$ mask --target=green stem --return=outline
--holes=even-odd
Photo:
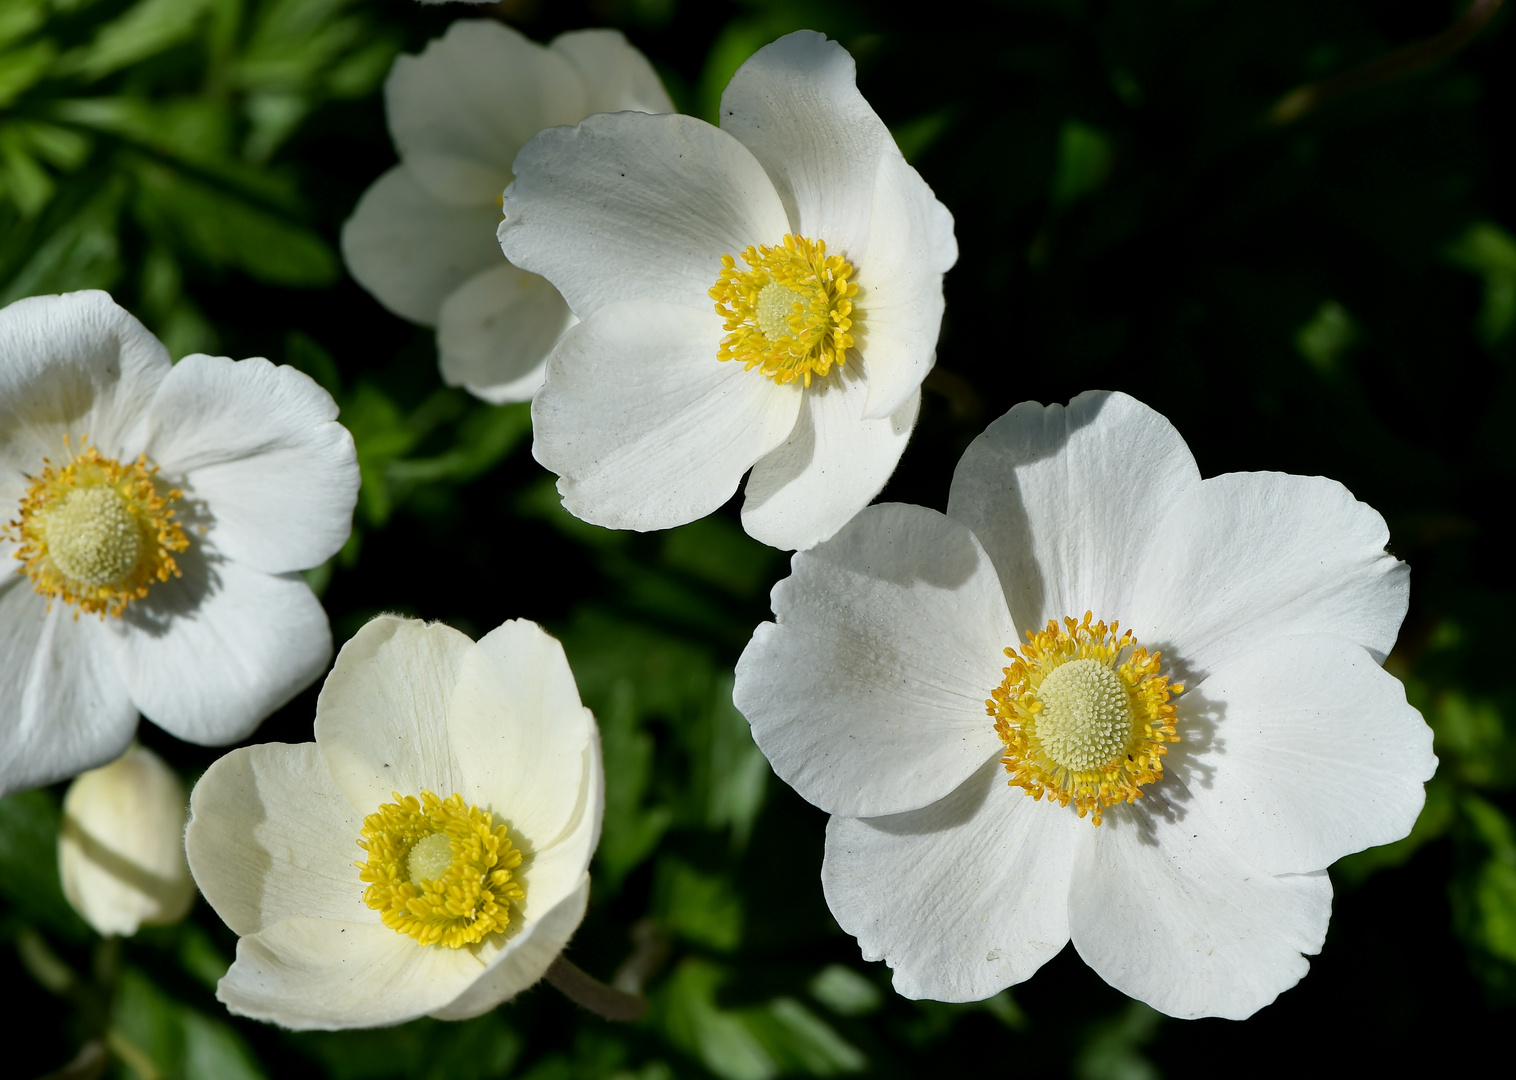
[[[1297,120],[1332,100],[1400,78],[1425,68],[1458,52],[1477,37],[1503,5],[1504,0],[1474,0],[1464,14],[1441,33],[1388,54],[1323,82],[1303,85],[1287,93],[1276,102],[1263,121],[1265,127],[1282,127]]]
[[[639,1020],[647,1008],[647,1000],[640,995],[629,994],[611,987],[594,978],[560,954],[547,971],[544,979],[577,1004],[607,1020],[626,1022]]]

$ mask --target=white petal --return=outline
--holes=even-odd
[[[708,291],[718,280],[724,253],[735,256],[750,245],[779,243],[790,228],[778,196],[760,164],[738,140],[713,126],[687,116],[622,113],[588,117],[578,127],[543,130],[524,147],[515,162],[516,180],[507,191],[499,239],[509,260],[552,281],[581,319],[618,300],[650,300],[681,304],[704,312],[713,310]]]
[[[586,29],[561,34],[552,41],[550,47],[567,58],[582,80],[587,93],[584,114],[635,111],[650,113],[673,113],[674,107],[658,75],[646,57],[626,40],[621,32],[608,29]]]
[[[364,625],[342,648],[318,698],[314,735],[334,780],[356,810],[365,815],[392,799],[392,793],[414,796],[427,789],[444,798],[462,791],[462,776],[448,729],[448,713],[465,657],[475,644],[464,634],[445,625],[383,614]]]
[[[775,585],[772,602],[778,621],[760,625],[738,662],[733,700],[752,726],[753,737],[779,776],[810,802],[831,813],[867,818],[921,808],[945,797],[1002,747],[984,702],[1002,680],[1003,649],[1017,640],[990,561],[970,530],[935,511],[902,503],[866,508],[834,538],[793,558],[793,575]]]
[[[1129,619],[1145,646],[1161,647],[1181,677],[1193,680],[1230,659],[1252,651],[1270,636],[1306,633],[1341,635],[1367,648],[1381,663],[1393,645],[1408,604],[1408,567],[1384,550],[1389,533],[1381,516],[1332,479],[1272,473],[1231,473],[1206,480],[1184,500],[1167,509],[1171,525],[1162,532],[1141,567]]]
[[[943,310],[942,274],[954,264],[957,254],[952,215],[934,197],[917,172],[895,153],[882,155],[874,191],[872,225],[868,247],[858,258],[860,344],[868,386],[868,399],[863,415],[869,419],[890,416],[915,393],[933,364]]]
[[[1081,957],[1109,984],[1171,1016],[1246,1019],[1296,983],[1308,970],[1307,956],[1319,952],[1330,915],[1332,889],[1326,874],[1274,877],[1239,857],[1197,809],[1161,805],[1162,793],[1151,792],[1140,804],[1108,810],[1091,843],[1081,847],[1070,893],[1070,934]]]
[[[607,308],[567,331],[549,360],[547,381],[533,403],[534,457],[557,474],[565,507],[581,519],[609,527],[643,530],[672,527],[710,514],[730,498],[748,467],[783,441],[795,423],[800,395],[798,386],[782,387],[738,364],[715,359],[722,326],[716,314],[668,304],[626,303]]]
[[[883,960],[894,970],[893,987],[906,998],[951,1001],[978,1001],[1026,979],[1061,950],[1069,939],[1068,914],[1069,883],[1076,852],[1090,827],[1069,810],[1033,799],[1007,786],[1004,768],[995,760],[986,763],[948,797],[919,811],[869,820],[834,816],[828,824],[822,882],[829,908],[843,929],[857,938],[865,960]]]
[[[398,56],[385,85],[387,116],[396,147],[418,182],[436,197],[455,206],[494,206],[510,177],[511,163],[519,148],[541,128],[575,123],[590,112],[582,79],[562,53],[537,45],[515,30],[493,20],[457,20],[419,56]]]
[[[445,1006],[480,976],[484,967],[469,950],[426,946],[379,923],[295,917],[239,940],[234,964],[218,984],[217,996],[231,1012],[298,1030],[331,1030],[388,1026],[410,1020]]]
[[[1344,855],[1408,835],[1424,803],[1423,782],[1431,778],[1436,765],[1430,728],[1406,701],[1404,687],[1359,646],[1336,636],[1310,635],[1263,641],[1251,652],[1235,656],[1179,699],[1181,740],[1166,759],[1214,827],[1247,861],[1272,874],[1306,873],[1324,868]]]
[[[564,300],[544,278],[522,271],[501,259],[454,291],[441,306],[437,336],[441,371],[448,385],[461,385],[495,403],[530,400],[543,383],[547,356],[564,332],[576,321]]]
[[[494,233],[500,221],[498,204],[458,207],[445,204],[427,192],[403,165],[390,169],[368,188],[343,226],[340,241],[344,260],[352,276],[390,311],[416,323],[435,326],[443,301],[456,289],[478,273],[503,262]]]
[[[0,581],[0,744],[0,795],[48,784],[116,759],[126,750],[136,728],[137,714],[110,654],[108,636],[96,616],[80,616],[76,621],[72,607],[56,600],[51,604],[33,591],[30,581],[5,571],[9,580]]]
[[[528,922],[542,918],[576,889],[586,873],[599,840],[604,813],[604,772],[598,736],[582,751],[580,797],[571,811],[568,829],[545,847],[532,852],[517,873],[526,895],[520,906],[522,915]],[[489,959],[487,943],[482,943],[479,951],[482,958]]]
[[[1079,618],[1089,609],[1099,620],[1129,622],[1135,583],[1155,536],[1168,526],[1170,507],[1201,479],[1193,458],[1180,435],[1160,414],[1124,394],[1091,391],[1074,398],[1067,408],[1024,401],[994,422],[967,449],[955,470],[947,514],[971,526],[996,564],[1013,619],[1021,630],[1040,630],[1049,619]]]
[[[184,919],[194,902],[196,889],[185,860],[184,841],[187,796],[182,782],[160,757],[136,744],[113,763],[80,774],[67,788],[57,843],[59,880],[70,905],[102,936],[131,936],[143,925],[169,925]]]
[[[585,876],[574,891],[540,919],[525,926],[493,959],[487,972],[447,1006],[431,1010],[430,1015],[442,1020],[459,1020],[481,1015],[536,983],[562,951],[584,917],[589,890],[589,877]]]
[[[856,257],[868,243],[873,188],[879,159],[884,153],[899,154],[886,127],[856,88],[854,60],[841,46],[810,30],[790,34],[759,50],[740,67],[721,96],[721,126],[747,146],[766,169],[783,202],[794,231],[814,239],[824,239],[832,253]]]
[[[191,796],[191,818],[184,839],[195,882],[222,920],[239,936],[257,933],[285,919],[302,916],[360,923],[379,923],[379,913],[365,906],[357,862],[365,857],[358,845],[364,815],[352,807],[337,787],[315,743],[268,743],[233,750],[215,761],[196,784]]]
[[[88,291],[18,300],[0,311],[0,465],[32,477],[42,470],[44,456],[59,465],[67,461],[63,437],[70,436],[72,453],[78,453],[84,436],[107,457],[133,459],[139,451],[138,427],[142,413],[171,366],[168,353],[157,339],[104,292]]]
[[[534,851],[549,847],[572,828],[585,804],[584,788],[600,781],[585,775],[585,752],[598,737],[592,716],[581,704],[575,681],[559,642],[530,621],[510,620],[489,633],[464,655],[449,711],[449,731],[460,768],[461,792],[466,800],[510,821],[513,835],[524,836]]]
[[[221,554],[272,574],[315,567],[336,553],[348,538],[360,481],[353,438],[337,420],[338,408],[331,396],[307,375],[289,366],[275,366],[262,357],[238,361],[192,354],[174,366],[149,407],[145,452],[188,497],[208,511],[210,541]]]
[[[747,483],[742,511],[743,528],[755,538],[779,549],[806,549],[832,535],[870,502],[889,480],[908,442],[919,411],[920,391],[912,392],[894,414],[877,420],[863,418],[869,391],[867,380],[859,375],[855,360],[844,369],[805,390],[799,418],[785,442],[757,462]]]
[[[208,558],[205,548],[192,540],[190,548],[176,557],[183,576],[152,586],[148,598],[134,602],[121,619],[109,622],[115,661],[137,707],[154,723],[182,739],[205,745],[224,745],[245,738],[267,717],[316,679],[330,660],[332,645],[327,618],[320,603],[299,575],[270,575],[237,562]]]

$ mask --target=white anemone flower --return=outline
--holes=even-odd
[[[360,478],[353,443],[329,394],[297,370],[258,358],[239,361],[194,354],[173,365],[162,344],[102,291],[22,299],[0,311],[0,558],[12,568],[0,578],[0,792],[46,784],[115,759],[128,749],[140,712],[177,737],[210,746],[238,741],[318,676],[332,655],[325,610],[297,572],[332,557],[348,537]]]
[[[422,1015],[458,1020],[484,1013],[542,978],[584,916],[589,886],[587,868],[598,840],[603,810],[603,772],[597,731],[558,643],[530,621],[509,621],[476,642],[444,625],[382,615],[364,626],[342,649],[318,699],[314,743],[258,745],[234,750],[213,764],[193,790],[186,848],[194,878],[211,906],[240,938],[234,963],[217,988],[230,1011],[300,1030],[393,1025]]]
[[[723,94],[719,128],[687,116],[609,115],[539,133],[517,156],[499,235],[508,258],[554,283],[580,320],[555,347],[533,409],[535,457],[556,474],[567,510],[596,525],[643,530],[670,527],[707,515],[729,499],[751,467],[741,519],[750,535],[779,548],[806,548],[833,533],[879,492],[900,458],[917,417],[921,383],[933,363],[943,306],[942,275],[957,259],[952,217],[899,152],[887,128],[856,89],[854,61],[842,47],[813,32],[797,32],[762,48],[738,70]]]
[[[384,86],[389,127],[401,161],[368,188],[342,230],[341,247],[351,274],[390,311],[419,324],[437,327],[437,346],[443,379],[495,404],[529,400],[541,384],[547,353],[575,318],[549,283],[506,262],[496,241],[502,192],[511,179],[511,162],[524,142],[544,127],[576,123],[592,113],[621,111],[672,112],[673,106],[650,62],[617,31],[598,29],[568,32],[543,47],[495,20],[466,19],[455,22],[419,55],[398,57]]]
[[[65,796],[58,846],[58,864],[62,889],[71,906],[101,935],[134,935],[143,924],[168,925],[183,919],[192,906],[196,891],[184,854],[184,833],[188,811],[187,790],[172,769],[149,749],[135,745],[114,762],[75,777]]]
[[[1300,979],[1324,941],[1333,893],[1325,868],[1340,856],[1408,834],[1435,766],[1430,730],[1382,665],[1407,608],[1408,569],[1387,552],[1382,517],[1328,478],[1240,472],[1203,480],[1184,441],[1162,416],[1124,394],[1085,393],[1065,407],[1023,403],[994,423],[968,448],[954,475],[947,514],[904,504],[872,506],[829,542],[799,556],[772,594],[777,621],[760,626],[737,666],[735,699],[778,775],[830,814],[821,882],[831,911],[869,959],[885,959],[903,996],[954,1001],[978,1000],[1029,977],[1071,940],[1081,957],[1112,986],[1172,1016],[1246,1018]]]

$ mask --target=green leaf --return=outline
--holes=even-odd
[[[867,1058],[826,1023],[793,997],[781,996],[765,1004],[728,1010],[717,1003],[717,992],[729,978],[728,971],[702,960],[688,959],[681,963],[656,997],[655,1015],[673,1043],[697,1057],[708,1069],[727,1080],[765,1080],[785,1073],[823,1077],[863,1071]]]
[[[67,73],[76,73],[87,79],[97,79],[193,39],[206,15],[219,0],[141,0],[118,18],[101,27],[90,44],[68,54],[60,64],[60,70]]]
[[[658,861],[653,897],[653,910],[666,930],[675,937],[720,951],[732,951],[741,940],[743,921],[743,903],[727,876],[703,872],[673,856],[665,856]]]
[[[61,814],[56,798],[45,789],[15,793],[0,800],[0,892],[22,917],[72,940],[84,940],[90,933],[65,899],[58,875],[58,836]]]
[[[1153,1040],[1164,1017],[1143,1002],[1131,1001],[1119,1015],[1096,1026],[1083,1041],[1083,1047],[1075,1057],[1073,1073],[1080,1080],[1159,1080],[1160,1072],[1139,1050]]]
[[[1472,883],[1472,930],[1477,943],[1493,956],[1509,964],[1516,964],[1516,827],[1504,813],[1490,802],[1473,795],[1465,795],[1461,808],[1488,854],[1475,872]]]
[[[242,1036],[223,1020],[209,1017],[170,997],[139,970],[128,966],[122,973],[113,1000],[108,1044],[127,1067],[127,1073],[143,1080],[153,1080],[153,1072],[166,1080],[197,1080],[201,1077],[214,1077],[218,1080],[261,1080],[266,1075]]]
[[[1330,376],[1337,372],[1341,356],[1353,345],[1359,334],[1351,317],[1343,306],[1335,301],[1328,300],[1322,303],[1312,318],[1298,329],[1295,336],[1295,348],[1321,375]]]
[[[608,705],[597,709],[604,756],[617,764],[606,773],[606,806],[601,841],[595,855],[599,878],[604,881],[607,892],[614,894],[626,876],[649,856],[670,825],[674,814],[667,806],[646,804],[652,775],[654,745],[651,736],[640,729],[635,690],[630,679],[622,679],[612,687]],[[604,701],[604,694],[594,695]]]
[[[840,964],[830,964],[823,968],[808,984],[808,993],[839,1016],[860,1017],[874,1013],[883,1004],[883,996],[877,987],[867,978],[850,968]]]
[[[1067,120],[1059,131],[1057,159],[1051,185],[1050,195],[1055,207],[1066,207],[1100,189],[1109,177],[1114,159],[1114,145],[1109,135],[1097,128],[1074,120]]]
[[[56,49],[52,42],[44,39],[0,54],[0,107],[8,106],[43,77],[56,57]],[[0,36],[5,32],[0,27]]]
[[[1482,276],[1484,280],[1483,304],[1476,318],[1476,331],[1487,344],[1493,344],[1505,338],[1516,325],[1516,237],[1495,222],[1475,222],[1448,248],[1447,256],[1456,265]]]

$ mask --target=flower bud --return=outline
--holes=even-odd
[[[64,894],[77,912],[102,935],[131,935],[143,924],[170,924],[185,917],[196,894],[184,854],[183,833],[187,816],[187,794],[181,781],[157,755],[135,744],[117,761],[77,776],[65,796],[59,842],[59,870]]]

